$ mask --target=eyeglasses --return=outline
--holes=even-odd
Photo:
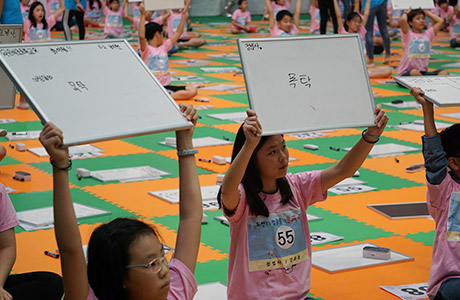
[[[162,268],[163,264],[167,264],[168,262],[166,256],[170,251],[165,250],[164,255],[161,257],[153,259],[153,260],[146,264],[130,265],[126,266],[126,268],[130,268],[141,267],[149,269],[153,274],[156,274],[160,272]]]

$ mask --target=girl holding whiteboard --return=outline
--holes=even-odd
[[[223,180],[218,199],[229,222],[231,239],[230,243],[228,277],[228,300],[245,299],[307,299],[310,288],[311,260],[311,244],[306,212],[306,208],[316,202],[326,200],[328,189],[344,179],[352,176],[362,164],[385,128],[388,118],[384,111],[377,107],[375,111],[375,125],[363,131],[362,137],[352,149],[335,165],[321,171],[303,172],[295,174],[288,174],[289,154],[283,135],[260,136],[262,129],[255,112],[247,109],[248,116],[238,131],[234,144],[231,164]]]
[[[163,27],[158,24],[152,22],[147,24],[144,26],[139,26],[139,41],[141,56],[144,62],[160,82],[175,100],[187,100],[193,98],[197,93],[196,87],[190,86],[172,86],[169,65],[168,52],[179,39],[183,31],[185,22],[187,18],[187,13],[190,3],[189,1],[186,1],[186,5],[182,12],[182,17],[175,34],[165,41],[163,41]],[[145,24],[145,15],[146,13],[142,2],[139,7],[141,12],[140,24]]]
[[[437,70],[429,72],[428,67],[430,56],[431,42],[439,31],[444,27],[444,21],[440,17],[427,10],[417,9],[413,10],[406,10],[401,17],[401,36],[403,47],[403,55],[401,59],[397,74],[399,76],[413,76],[436,75],[447,75],[450,73],[446,70]],[[424,31],[426,24],[425,16],[427,16],[433,21],[433,26]]]
[[[300,14],[302,2],[302,0],[297,0],[296,3],[294,16],[287,10],[282,10],[278,12],[275,17],[274,11],[270,3],[270,0],[265,0],[266,7],[269,17],[269,24],[270,32],[271,36],[276,37],[280,37],[297,36],[299,31]]]
[[[68,149],[62,147],[63,133],[53,123],[46,123],[40,135],[40,140],[50,156],[53,169],[54,192],[53,197],[55,233],[61,257],[61,265],[66,300],[80,300],[170,299],[191,300],[198,289],[194,273],[200,241],[202,212],[202,202],[200,188],[194,154],[198,152],[193,149],[192,138],[194,128],[176,132],[179,161],[180,219],[174,253],[171,260],[168,264],[169,257],[156,228],[140,220],[124,218],[118,218],[95,229],[90,238],[88,246],[88,265],[83,254],[81,238],[72,202],[68,174],[71,163],[68,157]],[[198,115],[193,107],[181,104],[180,108],[185,117],[196,125]]]

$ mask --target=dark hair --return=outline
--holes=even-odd
[[[145,37],[147,41],[152,40],[157,32],[158,32],[161,34],[163,31],[163,27],[160,25],[154,22],[150,22],[145,25]]]
[[[460,123],[451,126],[447,128],[440,133],[441,138],[442,146],[446,154],[446,158],[453,157],[460,157]]]
[[[409,12],[407,16],[408,20],[408,22],[411,22],[415,16],[422,14],[424,16],[425,16],[425,12],[421,9],[420,8],[418,9],[414,9]]]
[[[117,0],[108,0],[109,4],[109,5],[114,2],[117,2],[119,5],[119,1]],[[104,1],[105,0],[103,0],[103,1]]]
[[[362,18],[361,15],[357,12],[350,12],[347,16],[346,20],[343,25],[345,29],[348,33],[348,26],[347,22],[349,22],[355,18],[355,17],[359,17],[362,22]]]
[[[89,8],[92,9],[95,1],[96,1],[97,5],[98,3],[98,8],[101,9],[102,5],[100,1],[102,1],[100,0],[89,0]],[[105,1],[105,0],[101,0],[103,1]]]
[[[238,6],[239,6],[245,1],[247,2],[247,0],[243,0],[238,0]]]
[[[447,0],[438,0],[438,4],[440,7],[440,5],[445,3],[449,3],[449,1]]]
[[[262,146],[271,136],[262,136],[257,146],[253,152],[246,169],[242,181],[246,195],[246,200],[253,215],[261,215],[267,217],[269,216],[269,212],[263,200],[259,197],[259,193],[262,192],[262,182],[256,162],[256,155],[258,151]],[[277,186],[282,197],[281,203],[285,204],[289,202],[292,196],[292,192],[287,179],[284,177],[277,179]],[[246,140],[243,130],[243,125],[241,125],[236,136],[232,153],[232,163],[242,148]],[[217,196],[219,205],[222,206],[221,199],[221,188]]]
[[[42,3],[38,1],[33,3],[32,3],[31,7],[30,5],[29,13],[28,17],[31,23],[31,27],[37,27],[37,23],[33,15],[33,12],[36,7],[40,5],[43,8],[44,14],[42,21],[43,25],[43,29],[47,29],[48,27],[48,25],[46,19],[46,12],[44,7]]]
[[[123,300],[128,299],[128,295],[123,286],[123,280],[126,270],[126,266],[130,263],[129,248],[132,243],[142,236],[153,234],[158,237],[158,235],[154,228],[143,222],[135,219],[123,218],[118,218],[110,222],[102,225],[95,229],[91,236],[88,246],[88,266],[87,271],[89,283],[98,299],[103,300]]]
[[[293,16],[291,12],[287,10],[280,10],[276,15],[276,20],[277,22],[281,21],[284,17],[285,16],[291,16],[289,17],[293,18]]]

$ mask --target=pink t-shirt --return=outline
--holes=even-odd
[[[271,3],[273,10],[275,18],[279,11],[284,10],[289,10],[291,6],[291,4],[286,0],[284,1],[286,2],[282,6],[275,3],[274,1],[272,2]]]
[[[321,30],[320,29],[320,12],[318,8],[313,5],[310,6],[310,11],[309,11],[311,18],[310,33]]]
[[[360,25],[357,33],[360,35],[363,48],[364,53],[366,54],[365,39],[365,35],[367,31],[363,25]],[[342,26],[338,33],[341,34],[347,34],[350,32],[346,31],[346,30],[344,26]]]
[[[171,81],[171,77],[169,67],[168,51],[172,48],[173,44],[169,38],[158,47],[153,47],[147,44],[145,51],[141,51],[141,56],[144,62],[147,66],[152,72],[163,86],[170,85]]]
[[[460,37],[460,19],[455,15],[454,15],[452,20],[450,24],[449,31],[451,39],[457,38]]]
[[[29,20],[29,15],[30,5],[28,5],[26,6],[21,3],[20,2],[20,6],[22,17],[24,21]]]
[[[429,211],[436,224],[435,238],[433,248],[432,259],[427,294],[431,296],[435,296],[439,288],[444,281],[450,278],[460,278],[460,206],[460,184],[454,181],[450,174],[447,175],[440,185],[432,185],[428,183],[427,199]]]
[[[197,291],[197,282],[192,272],[180,260],[176,259],[172,259],[169,264],[170,274],[170,287],[168,295],[166,299],[169,300],[192,300]],[[86,300],[98,300],[90,286],[89,294]]]
[[[447,11],[444,11],[444,10],[440,8],[439,11],[439,15],[445,22],[445,24],[448,24],[448,15],[452,13],[453,13],[454,8],[452,8],[454,7],[449,5]]]
[[[47,14],[49,15],[53,14],[53,15],[59,10],[60,6],[59,0],[48,0],[46,1],[47,9]],[[62,19],[63,15],[61,14],[56,21],[58,22],[62,21]]]
[[[270,33],[272,37],[282,37],[297,36],[299,32],[299,30],[294,23],[292,26],[291,32],[287,33],[283,30],[279,29],[277,25],[277,22],[275,21],[274,27],[270,29]]]
[[[17,218],[16,213],[13,206],[11,201],[6,191],[6,189],[4,185],[0,183],[0,232],[3,232],[10,229],[15,227],[15,226],[19,225],[19,222]]]
[[[399,76],[413,69],[421,71],[427,71],[429,62],[431,46],[431,41],[434,39],[435,35],[433,28],[429,28],[429,29],[421,33],[415,33],[410,29],[407,34],[401,32],[403,47],[403,54],[398,70],[397,75]]]
[[[25,20],[24,23],[24,41],[27,42],[39,42],[50,41],[51,39],[50,29],[56,24],[56,21],[54,15],[51,15],[46,18],[47,24],[47,29],[43,29],[43,23],[37,24],[37,27],[31,27],[31,23],[30,20]]]
[[[240,9],[236,9],[232,16],[232,20],[242,26],[246,26],[250,21],[251,23],[251,15],[249,11],[247,9],[243,14]],[[232,24],[232,28],[235,29],[240,29],[233,25]]]
[[[105,16],[105,20],[104,37],[106,37],[108,33],[112,33],[116,35],[121,35],[123,32],[123,15],[124,11],[123,8],[119,8],[118,11],[112,11],[107,5],[103,10],[103,12]]]
[[[171,11],[171,13],[167,20],[167,30],[166,28],[167,35],[170,39],[175,33],[180,23],[180,21],[182,17],[182,12],[176,13],[175,13]],[[179,39],[188,40],[187,27],[187,22],[185,22],[183,32]],[[188,18],[188,14],[187,12],[187,16]]]
[[[250,213],[249,206],[246,201],[246,195],[243,185],[239,184],[240,201],[233,215],[229,216],[225,214],[230,224],[230,233],[231,237],[229,255],[228,278],[228,300],[255,299],[271,299],[298,300],[306,297],[310,289],[311,261],[311,247],[310,234],[305,209],[316,202],[325,200],[328,194],[321,191],[321,171],[314,171],[286,175],[294,197],[286,204],[280,203],[281,197],[280,193],[270,194],[260,194],[269,211],[269,217],[255,216]]]

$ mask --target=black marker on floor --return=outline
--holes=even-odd
[[[204,162],[209,162],[210,164],[211,160],[202,158],[200,158],[197,160]]]
[[[330,146],[330,149],[336,151],[340,151],[340,148]]]
[[[59,254],[48,251],[44,251],[44,254],[53,258],[54,258],[58,259],[60,255]]]

